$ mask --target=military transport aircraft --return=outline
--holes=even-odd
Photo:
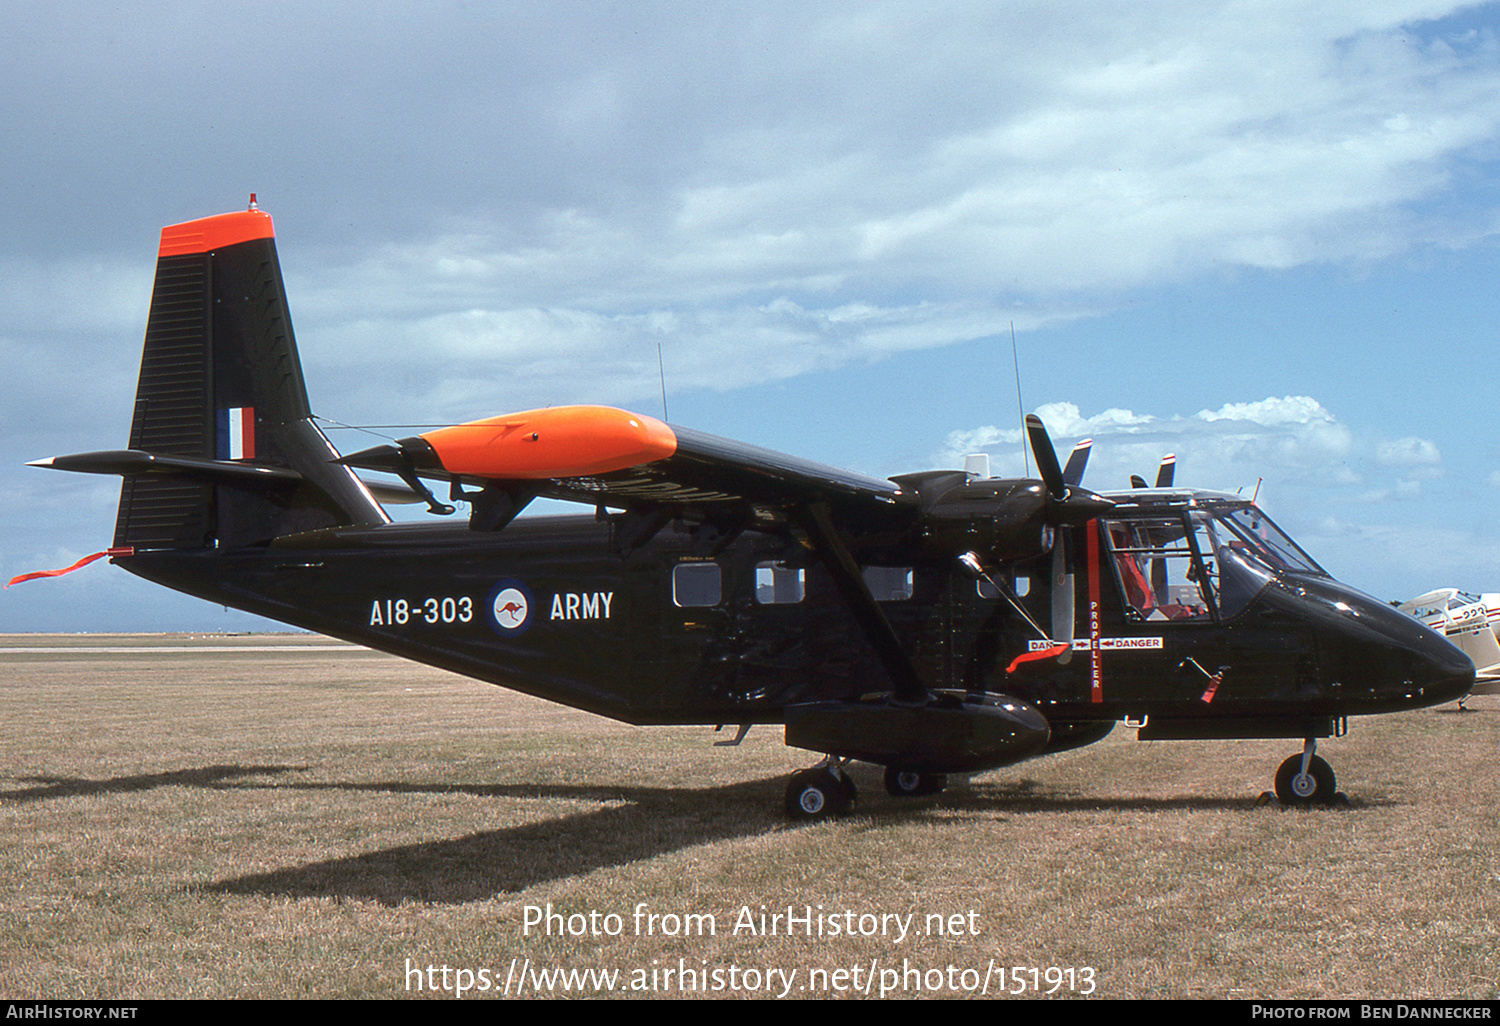
[[[1438,633],[1331,578],[1250,500],[1172,487],[1165,465],[1155,487],[1102,495],[1081,488],[1082,456],[1063,472],[1039,418],[1025,420],[1041,479],[1002,479],[951,469],[874,479],[608,407],[539,409],[450,426],[341,457],[312,417],[285,301],[271,218],[252,207],[163,229],[128,448],[38,460],[39,467],[124,476],[111,559],[135,575],[193,595],[634,724],[734,725],[783,724],[787,744],[826,756],[788,784],[787,813],[807,821],[846,811],[855,797],[846,762],[881,764],[893,795],[936,793],[948,774],[984,771],[1099,741],[1122,719],[1144,739],[1302,739],[1275,776],[1282,803],[1332,801],[1336,781],[1315,740],[1345,733],[1347,717],[1429,706],[1468,692],[1474,665]],[[437,515],[468,503],[466,522],[393,523],[376,497],[419,498]],[[516,517],[537,496],[578,501],[594,512],[570,517]],[[405,484],[367,485],[354,468],[392,474]]]

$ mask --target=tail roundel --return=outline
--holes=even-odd
[[[243,547],[318,528],[389,522],[379,505],[348,468],[335,464],[338,454],[313,421],[288,312],[270,215],[252,208],[163,228],[128,449],[56,458],[44,464],[56,468],[124,475],[113,547],[139,550]]]

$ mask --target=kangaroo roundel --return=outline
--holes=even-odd
[[[522,634],[531,624],[532,595],[526,585],[519,580],[509,579],[498,583],[491,593],[488,605],[490,623],[501,636],[514,636]]]

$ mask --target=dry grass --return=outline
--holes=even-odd
[[[620,986],[686,967],[744,994],[745,970],[795,972],[794,995],[905,970],[906,995],[932,973],[994,966],[1092,967],[1099,996],[1132,997],[1496,997],[1500,979],[1500,862],[1496,861],[1496,751],[1500,700],[1356,722],[1351,735],[1320,747],[1338,772],[1349,808],[1298,812],[1256,805],[1277,764],[1297,746],[1284,742],[1135,744],[1123,729],[1100,745],[978,778],[938,799],[911,802],[886,798],[876,772],[862,772],[858,815],[810,828],[789,828],[779,815],[786,775],[815,760],[783,747],[777,730],[759,727],[739,749],[712,749],[707,729],[631,729],[365,651],[20,652],[16,646],[101,644],[101,639],[0,638],[0,998],[387,997],[415,993],[407,966],[484,970],[498,988],[515,958],[536,968],[588,968],[621,971]],[[762,936],[732,932],[740,908],[912,916],[913,936]],[[524,935],[525,908],[621,916],[619,937]],[[631,910],[713,916],[715,936],[637,936]],[[960,935],[927,936],[928,915],[960,915]],[[861,969],[803,992],[813,970]],[[291,639],[216,639],[266,645]]]

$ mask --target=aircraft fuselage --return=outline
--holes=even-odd
[[[521,518],[492,534],[448,526],[394,525],[335,529],[267,548],[145,552],[116,561],[137,575],[200,597],[634,724],[782,723],[788,705],[852,700],[891,688],[884,669],[825,571],[815,561],[799,560],[783,538],[747,530],[714,555],[694,555],[692,536],[669,527],[633,549],[616,550],[608,522],[586,516]],[[1338,718],[1428,705],[1462,695],[1472,682],[1472,666],[1452,645],[1408,617],[1323,575],[1273,574],[1229,616],[1215,607],[1175,620],[1132,607],[1120,538],[1123,515],[1076,544],[1073,566],[1078,601],[1072,652],[1005,669],[1012,656],[1036,642],[1036,631],[992,589],[943,560],[866,569],[867,582],[929,690],[1019,697],[1055,726],[1143,719],[1162,736],[1327,736]],[[1046,623],[1051,591],[1046,559],[1014,569],[1003,584],[1038,623]],[[1148,510],[1143,521],[1160,533],[1161,512]]]

